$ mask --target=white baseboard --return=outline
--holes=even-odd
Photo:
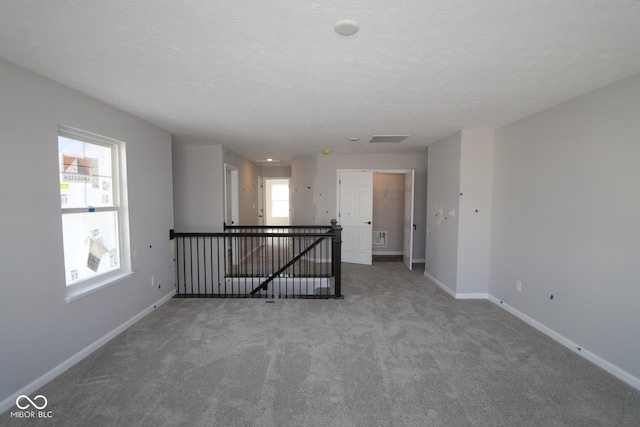
[[[640,390],[640,378],[636,377],[588,350],[534,319],[505,303],[501,300],[489,294],[481,293],[475,293],[463,294],[457,293],[435,278],[425,271],[424,276],[433,282],[451,296],[456,299],[487,299],[514,315],[526,323],[588,360],[636,389]]]
[[[0,415],[15,405],[18,396],[31,394],[91,354],[125,330],[140,320],[158,307],[168,301],[175,295],[175,291],[166,295],[156,302],[94,342],[58,365],[49,371],[0,402]]]
[[[402,255],[405,253],[402,251],[388,251],[382,250],[380,251],[376,250],[372,250],[372,255]]]
[[[447,293],[454,298],[456,298],[456,292],[451,289],[434,277],[427,272],[425,270],[424,275],[426,277]]]
[[[487,299],[514,315],[526,323],[578,354],[636,389],[640,390],[640,379],[593,353],[562,335],[504,302],[490,294]]]
[[[433,282],[451,296],[456,299],[462,300],[467,299],[487,299],[489,295],[486,293],[457,293],[448,287],[425,271],[423,275]]]
[[[455,298],[460,300],[469,299],[487,299],[489,295],[486,293],[455,293]]]

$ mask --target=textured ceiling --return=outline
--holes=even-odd
[[[280,0],[189,1],[125,0],[1,0],[0,5],[0,56],[6,59],[154,123],[174,133],[178,142],[221,143],[254,160],[271,156],[287,161],[294,155],[317,154],[327,148],[336,153],[413,151],[463,128],[502,125],[640,71],[640,0],[336,0],[322,1]],[[333,24],[342,19],[355,19],[361,29],[348,38],[335,33]],[[401,144],[369,144],[372,135],[411,135]]]

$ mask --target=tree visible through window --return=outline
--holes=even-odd
[[[58,153],[64,251],[66,286],[70,286],[82,283],[120,271],[122,265],[120,195],[118,173],[118,143],[109,139],[65,128],[60,128],[58,138]]]

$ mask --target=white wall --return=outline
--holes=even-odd
[[[512,307],[599,357],[636,377],[636,386],[640,385],[640,245],[640,74],[496,130],[491,257],[490,293]],[[515,280],[522,280],[522,293],[515,291]]]
[[[459,215],[454,214],[459,212],[460,164],[462,132],[458,132],[429,146],[427,203],[426,210],[426,225],[427,231],[425,273],[447,288],[453,293],[457,292],[457,285],[458,227]],[[455,210],[452,218],[448,214],[450,210]]]
[[[16,393],[35,381],[39,381],[81,351],[174,292],[173,258],[168,232],[173,226],[171,134],[132,116],[0,59],[0,123],[4,163],[0,171],[0,201],[0,222],[3,226],[0,288],[0,405],[13,405]],[[65,301],[66,293],[64,269],[58,169],[57,130],[60,124],[126,141],[128,195],[133,276],[69,303]],[[152,288],[149,281],[153,274],[162,288]]]
[[[223,149],[222,145],[202,144],[173,143],[173,178],[175,226],[176,232],[207,232],[222,231],[224,222],[224,172]]]

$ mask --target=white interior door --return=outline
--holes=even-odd
[[[412,171],[405,173],[405,186],[404,209],[404,220],[403,224],[404,230],[404,236],[403,261],[409,270],[412,270],[412,263],[413,233],[413,224],[414,220],[413,216],[414,200],[414,171]]]
[[[238,169],[232,166],[225,164],[225,223],[228,225],[239,225],[239,203],[238,199],[239,195],[238,190],[239,185],[238,180]]]
[[[342,235],[342,262],[372,265],[372,216],[373,194],[373,171],[339,171],[339,222],[343,228]]]

